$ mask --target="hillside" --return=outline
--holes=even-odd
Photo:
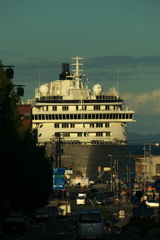
[[[149,134],[143,135],[133,132],[128,132],[127,137],[128,135],[128,143],[131,144],[141,144],[156,143],[160,143],[160,133],[158,134]]]

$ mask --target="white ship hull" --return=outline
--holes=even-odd
[[[111,159],[120,161],[124,158],[127,145],[127,123],[133,122],[134,111],[123,108],[124,103],[118,94],[116,88],[111,88],[107,93],[103,92],[103,87],[99,84],[95,84],[92,91],[83,83],[81,79],[84,75],[81,62],[82,58],[77,57],[73,59],[76,63],[70,64],[77,67],[70,72],[69,64],[62,65],[62,74],[60,74],[60,79],[40,86],[41,87],[35,90],[35,98],[32,102],[32,125],[38,144],[44,144],[48,155],[53,157],[57,167],[62,167],[69,168],[71,165],[75,176],[80,174],[85,177],[92,177],[97,178],[100,174],[97,167],[101,167],[101,175],[104,171],[105,168],[110,167]],[[63,149],[63,154],[59,153]]]

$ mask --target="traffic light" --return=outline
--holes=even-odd
[[[70,166],[69,169],[72,170],[73,170],[72,166]]]
[[[24,88],[23,88],[19,86],[18,85],[17,92],[18,96],[24,96]]]
[[[13,69],[11,68],[7,68],[6,71],[6,75],[7,79],[13,79],[14,73]]]
[[[98,166],[98,173],[101,173],[101,166]]]

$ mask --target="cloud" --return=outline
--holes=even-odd
[[[123,56],[107,56],[103,57],[100,57],[88,59],[86,62],[88,66],[102,68],[108,66],[114,66],[116,65],[120,67],[121,66],[129,66],[129,65],[133,67],[138,67],[139,65],[148,66],[148,65],[151,66],[151,65],[158,66],[160,65],[160,56],[145,56],[141,57]]]
[[[121,96],[124,100],[125,101],[125,105],[130,109],[134,110],[135,112],[135,114],[144,115],[144,116],[148,115],[160,115],[160,89],[157,89],[151,92],[139,93],[126,93]]]

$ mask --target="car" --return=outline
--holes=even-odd
[[[106,234],[113,234],[113,222],[111,221],[107,221],[109,220],[104,219],[104,229]]]
[[[89,178],[89,183],[90,185],[94,185],[95,183],[95,181],[91,178]]]
[[[159,200],[155,199],[147,199],[149,200],[145,200],[147,201],[145,202],[148,207],[159,207]]]
[[[100,197],[104,197],[104,192],[102,191],[97,191],[94,196],[95,198],[95,199]]]
[[[86,192],[82,190],[81,190],[79,191],[78,192],[78,196],[81,197],[85,197],[86,198],[87,196]]]
[[[35,216],[36,220],[36,221],[40,221],[43,220],[48,221],[48,215],[46,211],[37,211]]]
[[[91,188],[90,192],[89,193],[90,197],[94,197],[96,192],[98,192],[97,188]]]
[[[105,230],[104,229],[104,223],[102,213],[100,210],[96,209],[87,209],[83,210],[80,210],[76,216],[75,227],[76,239],[104,239]]]
[[[95,199],[95,204],[102,205],[104,205],[106,202],[104,197],[102,196],[98,197]]]
[[[77,205],[81,204],[85,204],[85,197],[83,196],[78,196],[76,199],[76,203]]]

